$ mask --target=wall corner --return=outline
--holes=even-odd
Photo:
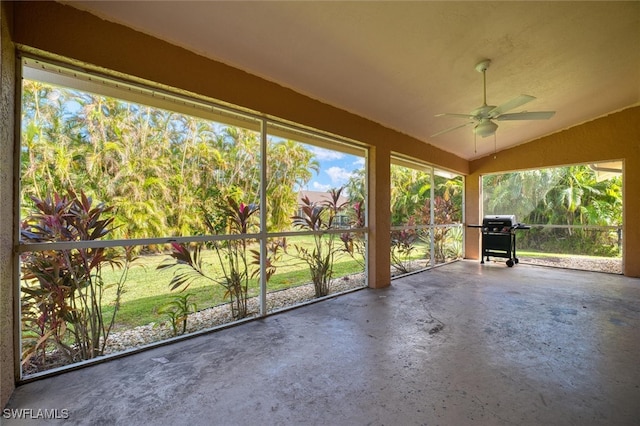
[[[15,387],[16,379],[14,324],[14,258],[13,253],[14,231],[14,214],[12,202],[2,202],[0,206],[0,238],[0,406],[5,407]],[[0,164],[0,200],[14,200],[14,152],[15,84],[16,63],[15,50],[11,36],[11,27],[13,12],[13,6],[11,2],[1,1],[0,6]]]

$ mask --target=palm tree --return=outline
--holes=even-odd
[[[411,217],[418,223],[420,210],[425,203],[430,197],[431,181],[431,173],[409,168],[391,165],[391,216],[393,225],[405,225]]]
[[[619,225],[621,221],[621,209],[622,203],[620,178],[598,182],[595,173],[587,166],[580,165],[567,167],[530,171],[485,177],[483,183],[485,198],[485,212],[489,214],[509,212],[516,212],[526,223],[535,224],[570,225]],[[541,248],[553,239],[564,246],[563,250],[574,250],[573,246],[578,246],[580,251],[591,252],[601,246],[606,238],[605,234],[595,232],[587,233],[581,229],[569,229],[541,230],[534,229],[529,233],[522,235],[524,244],[529,244],[533,247]]]
[[[268,146],[267,182],[266,186],[267,196],[267,211],[269,219],[268,226],[272,231],[282,230],[289,227],[291,214],[296,211],[297,199],[300,189],[305,187],[308,182],[312,177],[314,172],[318,173],[320,166],[313,153],[302,144],[291,140],[271,140]]]
[[[35,81],[24,80],[23,84],[22,135],[21,165],[22,169],[22,196],[23,206],[31,203],[29,196],[33,195],[39,198],[50,192],[65,189],[77,190],[80,185],[76,176],[80,170],[84,153],[84,145],[79,135],[78,126],[68,120],[64,112],[65,106],[73,97],[70,91]]]

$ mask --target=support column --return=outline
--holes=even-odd
[[[481,233],[479,228],[469,228],[465,226],[468,224],[481,224],[482,222],[480,215],[480,203],[482,199],[481,186],[481,177],[477,174],[472,174],[466,177],[465,184],[465,225],[464,229],[465,237],[465,258],[470,259],[480,259],[480,241]]]
[[[368,192],[369,202],[369,224],[369,249],[368,268],[369,288],[382,288],[390,285],[391,275],[390,247],[391,241],[390,188],[390,150],[385,147],[372,147],[369,152],[369,188]]]
[[[640,141],[635,141],[635,147],[636,155],[630,156],[624,161],[623,202],[623,275],[631,277],[640,277],[640,223],[638,220],[637,214],[640,209],[640,198],[639,194],[640,180]]]

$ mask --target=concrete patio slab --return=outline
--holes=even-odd
[[[215,425],[637,425],[640,418],[640,280],[621,276],[524,265],[507,268],[503,262],[482,265],[474,261],[462,261],[392,281],[391,287],[377,290],[366,289],[199,337],[23,385],[17,388],[3,414],[2,425],[45,424],[41,419],[13,420],[9,414],[33,417],[45,410],[64,418],[47,420],[46,424]]]

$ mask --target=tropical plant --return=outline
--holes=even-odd
[[[302,144],[291,140],[269,141],[268,150],[269,159],[267,167],[267,180],[266,185],[267,197],[268,229],[272,231],[282,231],[290,225],[290,214],[297,208],[298,189],[303,187],[312,177],[314,172],[318,172],[320,168],[318,161],[314,158],[314,154]]]
[[[404,230],[391,231],[391,265],[402,274],[409,273],[408,263],[412,254],[416,247],[415,244],[418,239],[418,235],[414,229],[408,229]]]
[[[444,262],[446,258],[445,248],[448,241],[448,235],[453,227],[441,225],[449,225],[454,223],[456,218],[459,214],[459,207],[455,205],[451,198],[447,198],[440,196],[435,196],[433,209],[434,213],[433,224],[438,226],[433,227],[433,238],[435,262],[440,263]],[[430,209],[425,205],[424,213],[428,221],[430,218]]]
[[[517,218],[528,224],[553,225],[561,225],[566,228],[543,228],[534,227],[519,238],[519,247],[550,252],[567,252],[579,254],[610,255],[619,255],[616,238],[611,239],[608,232],[596,232],[588,230],[583,226],[619,226],[622,222],[622,194],[620,177],[599,181],[594,171],[589,166],[580,165],[573,166],[520,172],[483,177],[484,209],[486,214],[516,214]]]
[[[172,243],[171,259],[159,265],[156,269],[163,269],[178,266],[178,270],[174,275],[169,285],[172,291],[181,287],[184,291],[196,279],[207,279],[222,286],[226,291],[224,297],[229,297],[233,319],[241,319],[249,316],[247,301],[250,276],[249,266],[251,263],[247,237],[212,241],[211,245],[222,270],[222,277],[211,278],[204,270],[201,252],[201,245],[197,245],[191,250],[186,244]],[[238,204],[232,197],[228,197],[225,204],[221,204],[217,213],[204,211],[205,215],[205,222],[212,233],[218,233],[224,228],[228,234],[246,235],[252,226],[257,226],[250,220],[259,210],[258,206],[252,205]]]
[[[239,319],[249,315],[247,303],[250,274],[249,267],[249,261],[248,238],[237,239],[214,242],[214,249],[223,270],[223,277],[222,284],[231,299],[232,313],[234,318]],[[252,205],[238,204],[233,198],[229,197],[223,209],[228,219],[229,233],[246,235],[249,231],[251,217],[259,211],[258,206]]]
[[[366,172],[365,168],[361,168],[354,171],[349,178],[345,186],[345,190],[348,196],[350,203],[355,206],[357,202],[361,211],[364,212],[366,197]]]
[[[458,259],[462,257],[463,253],[463,232],[462,227],[458,226],[450,227],[445,239],[444,242],[443,255],[444,253],[443,259]]]
[[[420,211],[426,200],[430,197],[431,181],[431,174],[420,170],[400,166],[392,165],[391,170],[391,221],[392,225],[401,226],[407,224],[410,218],[415,219],[420,217]]]
[[[306,196],[302,197],[299,214],[292,217],[293,224],[296,228],[313,232],[314,245],[310,248],[299,245],[294,245],[299,258],[306,263],[309,269],[314,287],[316,297],[327,296],[330,292],[330,285],[333,274],[333,263],[335,254],[339,249],[336,245],[337,234],[330,232],[334,227],[334,219],[344,208],[347,202],[341,201],[341,194],[344,188],[328,190],[329,199],[320,203],[313,202]]]
[[[21,205],[29,205],[31,193],[40,198],[50,190],[60,192],[69,188],[77,192],[81,189],[87,194],[117,207],[114,213],[114,229],[109,238],[127,239],[200,234],[206,228],[200,206],[213,203],[217,191],[250,204],[257,204],[260,192],[261,154],[259,133],[248,129],[218,123],[192,116],[26,79],[23,84],[21,169]],[[290,213],[296,209],[297,188],[303,187],[320,167],[312,151],[303,143],[277,139],[269,141],[266,191],[268,229],[278,231],[287,226]],[[170,210],[162,206],[173,205]]]
[[[276,238],[268,241],[266,245],[265,265],[264,266],[266,279],[267,283],[277,270],[277,264],[282,260],[282,256],[287,250],[287,245],[286,238]],[[253,260],[251,263],[255,267],[251,275],[251,278],[256,278],[260,273],[261,258],[260,251],[254,249],[250,250]]]
[[[340,235],[340,238],[344,245],[343,250],[349,254],[359,265],[363,269],[365,265],[366,253],[366,247],[364,237],[361,233],[345,232]],[[364,202],[358,201],[353,204],[353,214],[349,224],[350,228],[355,228],[357,229],[365,227],[365,221]]]
[[[78,248],[72,249],[47,250],[27,252],[21,256],[22,279],[24,283],[22,289],[23,326],[27,335],[37,335],[38,339],[27,339],[22,362],[27,363],[39,350],[45,358],[48,342],[52,342],[59,351],[71,362],[93,358],[102,355],[117,313],[129,265],[134,260],[129,250],[124,257],[106,248]],[[43,199],[32,197],[35,211],[24,220],[21,227],[22,241],[31,243],[98,240],[106,236],[112,231],[113,216],[105,218],[114,209],[103,204],[93,205],[92,199],[83,193],[78,195],[70,189],[65,197],[56,193]],[[114,308],[110,318],[103,316],[104,290],[111,285],[116,285]],[[117,283],[105,283],[102,278],[103,266],[119,267],[122,272]]]
[[[187,323],[189,314],[197,311],[197,306],[195,302],[190,302],[189,298],[193,296],[192,292],[187,294],[175,295],[172,300],[158,308],[158,314],[165,315],[169,318],[170,323],[172,327],[173,335],[177,337],[180,324],[181,326],[181,334],[185,333],[187,329]]]

